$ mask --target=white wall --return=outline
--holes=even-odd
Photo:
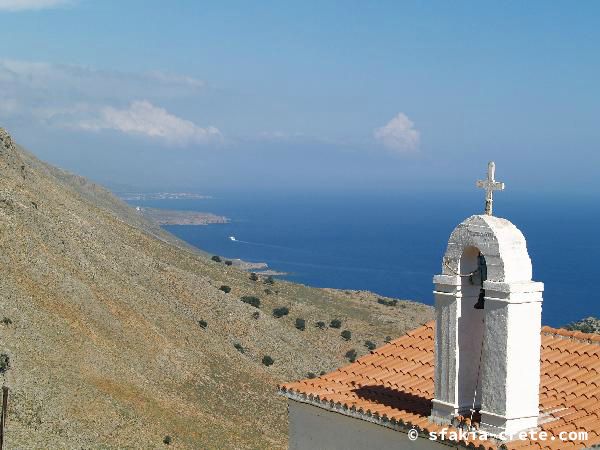
[[[388,450],[392,449],[413,450],[445,450],[458,447],[443,444],[421,437],[415,441],[410,441],[405,433],[393,430],[386,427],[307,404],[288,399],[289,435],[289,450],[296,450]]]

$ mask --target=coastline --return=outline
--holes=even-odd
[[[233,266],[249,272],[253,272],[258,275],[265,276],[282,276],[289,275],[289,273],[275,270],[269,268],[268,264],[264,262],[251,262],[242,260],[238,258],[233,259],[225,258],[227,260],[231,261]]]
[[[221,224],[225,224],[230,222],[229,218],[211,213],[205,212],[174,210],[155,208],[137,206],[136,209],[139,213],[161,225],[198,225]]]
[[[168,209],[149,207],[135,206],[135,210],[145,217],[152,220],[162,227],[164,225],[174,225],[191,226],[198,225],[203,226],[217,224],[226,224],[232,222],[229,218],[211,213],[207,212]],[[246,261],[239,258],[230,258],[222,257],[227,260],[231,261],[231,265],[247,272],[252,272],[262,276],[284,276],[290,273],[271,269],[266,262],[256,262]],[[178,197],[169,197],[161,195],[160,199],[180,199],[182,194],[178,194]],[[192,194],[186,194],[186,198],[210,198],[205,196],[192,197]],[[135,200],[146,198],[141,193]],[[156,198],[153,194],[153,198]]]

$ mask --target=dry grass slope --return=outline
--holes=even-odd
[[[12,143],[9,135],[0,128],[0,320],[6,316],[12,323],[0,323],[0,351],[10,357],[10,368],[0,376],[12,389],[6,440],[8,448],[164,448],[163,437],[170,434],[173,448],[285,448],[287,431],[285,402],[275,394],[276,383],[335,368],[345,362],[344,355],[351,347],[365,354],[364,340],[381,343],[387,335],[394,337],[432,318],[430,307],[405,301],[395,306],[380,305],[375,294],[319,289],[278,281],[272,286],[250,280],[247,273],[209,259],[151,223],[102,188],[86,180],[47,165]],[[258,318],[252,317],[257,309],[239,300],[242,295],[255,295],[262,300]],[[341,318],[342,329],[319,329],[315,322]],[[273,307],[288,306],[290,314],[281,318],[271,316]],[[307,320],[304,332],[294,327],[296,317]],[[346,342],[339,335],[344,328],[352,331],[352,339]],[[260,361],[269,354],[276,363],[266,368]],[[218,289],[223,284],[232,287],[229,294]],[[246,350],[243,354],[233,347],[237,342]]]

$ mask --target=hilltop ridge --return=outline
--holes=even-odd
[[[286,442],[285,402],[274,394],[277,383],[332,369],[346,362],[345,353],[353,347],[360,354],[367,352],[364,342],[382,343],[386,336],[394,337],[431,318],[431,307],[412,302],[381,300],[374,293],[317,289],[281,281],[270,284],[251,280],[245,271],[209,260],[208,256],[171,235],[93,182],[42,162],[14,143],[8,132],[0,128],[0,320],[0,352],[7,357],[7,365],[0,373],[0,380],[11,388],[6,440],[8,448],[164,448],[163,437],[171,435],[175,448],[285,448]],[[261,300],[260,309],[239,300],[243,296],[255,296]],[[273,308],[287,307],[290,314],[275,318]],[[342,329],[327,327],[332,318],[342,320]],[[353,331],[349,342],[339,336],[344,328]],[[266,354],[275,362],[269,368],[261,362]],[[305,330],[296,328],[296,318],[305,319]]]

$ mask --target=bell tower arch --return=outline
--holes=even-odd
[[[485,258],[477,247],[469,245],[464,248],[458,264],[459,270],[454,274],[459,277],[461,298],[457,321],[458,356],[457,391],[457,400],[461,413],[468,409],[479,409],[481,405],[481,392],[479,388],[480,368],[480,363],[482,356],[482,348],[484,325],[484,311],[483,282],[486,277],[487,268]],[[451,268],[446,269],[454,273]]]

